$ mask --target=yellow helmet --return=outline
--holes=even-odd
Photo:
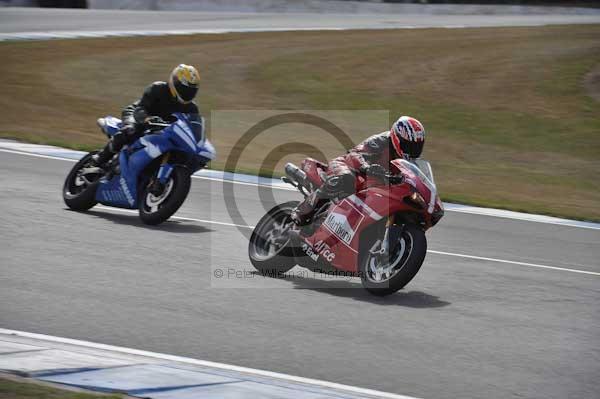
[[[172,95],[181,103],[186,104],[192,102],[197,93],[199,84],[200,77],[196,68],[192,66],[184,64],[179,64],[171,73],[168,84]]]

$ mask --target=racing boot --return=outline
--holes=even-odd
[[[111,160],[113,156],[121,150],[124,145],[130,142],[135,132],[135,128],[130,126],[124,126],[121,130],[111,137],[109,141],[103,149],[103,150],[93,156],[92,158],[96,165],[103,168]]]
[[[100,167],[104,169],[104,166],[111,160],[114,155],[114,153],[112,150],[111,142],[109,142],[101,151],[91,157],[96,166]]]
[[[317,189],[317,190],[308,195],[303,202],[302,202],[292,211],[291,218],[297,226],[302,226],[306,225],[310,223],[319,204],[322,202],[323,198],[321,198],[321,189]]]
[[[305,198],[291,214],[291,218],[297,225],[302,226],[309,224],[318,208],[327,201],[332,199],[351,194],[354,190],[354,176],[350,173],[328,177],[323,185]]]

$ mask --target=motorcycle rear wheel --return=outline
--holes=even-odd
[[[99,179],[102,175],[98,174],[97,179],[91,182],[83,177],[80,172],[85,166],[89,164],[93,155],[97,153],[97,151],[89,153],[79,160],[71,170],[65,180],[63,187],[63,199],[66,205],[71,209],[77,211],[84,211],[89,209],[97,204],[95,197]]]
[[[146,186],[142,191],[140,195],[139,206],[139,217],[145,224],[152,225],[157,225],[169,219],[181,206],[187,197],[191,186],[191,178],[188,170],[180,166],[175,166],[172,171],[171,174],[160,195],[156,195],[150,192],[150,187]]]
[[[389,242],[390,252],[389,258],[382,259],[368,252],[361,255],[360,266],[360,274],[363,287],[372,294],[379,296],[385,296],[396,292],[401,289],[412,280],[419,270],[425,258],[427,250],[427,243],[424,231],[418,226],[409,224],[404,227],[394,242]]]
[[[263,276],[276,277],[292,269],[296,264],[293,248],[289,246],[291,241],[290,237],[283,234],[280,237],[276,236],[284,227],[288,223],[292,223],[290,217],[292,210],[298,205],[298,201],[291,201],[276,206],[260,219],[254,229],[249,242],[248,252],[251,263]]]

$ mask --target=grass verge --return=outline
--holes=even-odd
[[[422,119],[429,133],[424,156],[432,162],[443,199],[483,206],[489,206],[589,220],[600,220],[600,103],[597,99],[600,92],[600,25],[580,25],[525,28],[433,29],[326,32],[287,32],[133,38],[119,38],[0,43],[0,72],[4,78],[0,84],[1,136],[80,149],[96,148],[105,141],[93,123],[98,116],[120,113],[120,108],[140,96],[143,87],[154,80],[164,80],[170,69],[181,61],[199,66],[203,81],[199,101],[205,115],[221,109],[245,110],[294,109],[333,110],[390,110],[390,121],[403,113]],[[338,154],[341,148],[324,140],[322,132],[292,126],[274,131],[247,146],[238,166],[240,170],[257,172],[261,167],[265,150],[273,147],[274,136],[314,144],[327,158]],[[235,129],[222,128],[209,130],[220,156],[212,167],[222,168],[240,134]],[[354,143],[377,131],[366,122],[344,126]],[[300,154],[284,159],[295,161],[301,158]]]
[[[0,398],[5,399],[122,399],[122,395],[93,394],[60,389],[34,382],[24,382],[0,377]]]

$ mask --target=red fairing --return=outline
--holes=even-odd
[[[331,209],[321,226],[314,234],[306,239],[312,247],[320,250],[320,255],[323,255],[323,250],[327,249],[333,254],[328,261],[337,268],[346,271],[356,272],[358,261],[359,238],[363,229],[376,221],[363,208],[358,205],[356,200],[357,196],[351,196],[342,200]],[[323,242],[328,248],[323,248]]]
[[[438,194],[437,189],[434,185],[427,183],[427,179],[422,178],[419,175],[418,168],[408,168],[406,162],[401,160],[393,160],[391,164],[392,169],[400,172],[404,177],[404,182],[403,186],[407,185],[411,187],[413,192],[417,192],[423,197],[426,207],[421,213],[424,218],[426,223],[425,228],[427,229],[431,227],[432,215],[437,212],[443,210],[443,206]],[[393,191],[397,187],[392,187],[392,193]]]
[[[432,213],[441,209],[442,206],[434,186],[427,185],[415,170],[405,165],[406,161],[396,160],[391,162],[391,168],[393,172],[400,173],[405,177],[402,184],[388,185],[376,180],[357,178],[357,193],[341,200],[332,206],[322,224],[310,237],[306,237],[305,241],[310,244],[314,251],[335,267],[341,270],[352,272],[358,272],[358,257],[361,236],[366,228],[392,215],[403,212],[417,213],[421,215],[425,230],[431,226]],[[423,207],[417,207],[405,198],[412,196],[416,191],[423,199]],[[306,170],[303,162],[303,168],[308,174],[313,168],[314,164]]]

